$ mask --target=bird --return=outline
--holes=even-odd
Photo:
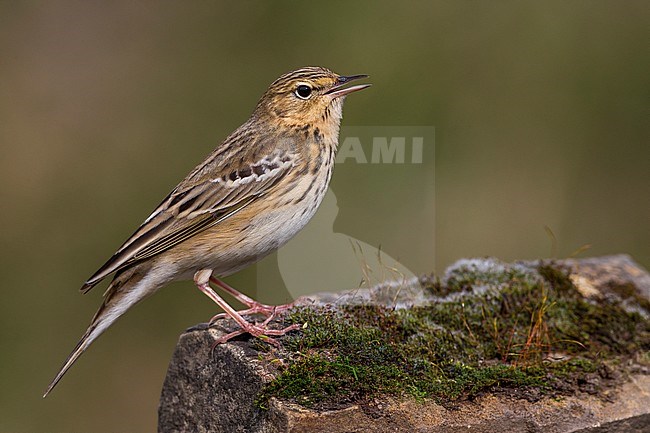
[[[193,280],[198,289],[215,302],[224,312],[213,317],[211,322],[228,315],[240,328],[216,341],[222,343],[236,336],[247,333],[274,343],[274,338],[300,328],[298,323],[283,329],[271,329],[268,325],[272,318],[290,308],[292,304],[277,306],[262,304],[232,288],[221,279],[253,264],[282,246],[301,230],[314,215],[328,189],[336,156],[343,105],[346,96],[371,86],[367,84],[348,85],[351,81],[367,78],[367,74],[340,76],[325,67],[308,66],[285,74],[276,79],[262,95],[248,120],[233,132],[182,180],[128,239],[81,287],[84,294],[109,276],[113,277],[89,326],[44,393],[45,398],[80,356],[101,334],[129,309],[172,281]],[[237,311],[211,288],[212,282],[249,308]],[[262,314],[268,318],[262,323],[249,322],[243,315]]]

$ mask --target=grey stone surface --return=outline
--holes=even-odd
[[[199,326],[189,330],[181,336],[164,382],[159,409],[159,432],[248,432],[252,433],[309,432],[319,433],[386,432],[496,432],[546,432],[553,433],[576,432],[650,432],[650,376],[638,374],[612,392],[607,400],[585,393],[556,400],[548,399],[532,402],[500,395],[484,395],[470,402],[462,402],[452,410],[431,402],[420,402],[387,398],[332,411],[320,412],[306,409],[294,404],[271,399],[268,410],[257,410],[254,403],[259,391],[276,373],[275,364],[265,361],[263,354],[253,350],[250,341],[237,341],[213,347],[213,342],[222,335],[224,330]],[[571,270],[571,279],[585,297],[617,297],[623,301],[634,297],[650,300],[650,276],[627,256],[612,256],[599,258],[563,261]],[[376,287],[332,294],[320,294],[307,303],[375,303],[403,308],[432,301],[434,295],[421,291],[418,279]],[[493,259],[464,260],[450,268],[444,278],[453,276],[454,266],[481,267],[518,266],[532,270],[534,263],[505,264]]]
[[[181,336],[169,366],[162,392],[159,410],[159,432],[225,432],[240,433],[268,431],[259,429],[261,420],[266,414],[256,409],[253,403],[269,374],[268,369],[256,360],[257,353],[249,348],[249,344],[245,342],[214,346],[214,341],[221,335],[220,331],[200,326],[189,330]]]

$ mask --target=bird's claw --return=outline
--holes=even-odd
[[[298,324],[294,324],[282,329],[271,329],[267,328],[267,325],[273,317],[270,317],[261,324],[256,324],[248,323],[248,326],[244,326],[240,329],[224,335],[216,340],[213,345],[212,349],[219,345],[227,342],[236,337],[247,333],[272,345],[278,347],[279,343],[274,337],[282,336],[289,332],[301,329],[302,325]]]

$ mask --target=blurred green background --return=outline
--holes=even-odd
[[[76,289],[142,221],[165,194],[221,140],[247,118],[262,92],[278,75],[303,65],[323,65],[341,73],[369,73],[373,87],[347,102],[344,125],[428,125],[436,127],[435,209],[432,268],[415,271],[441,271],[459,257],[491,255],[507,260],[568,255],[590,243],[586,256],[626,252],[646,267],[650,266],[650,163],[648,115],[650,58],[647,48],[650,15],[647,1],[496,2],[332,2],[313,4],[294,2],[0,2],[0,200],[0,266],[3,300],[0,304],[0,432],[154,432],[160,387],[177,337],[186,328],[215,314],[215,306],[189,283],[175,284],[128,313],[83,356],[46,401],[40,395],[85,328],[100,301],[102,287],[82,297]],[[433,200],[417,191],[398,191],[394,208],[375,209],[355,193],[354,170],[341,170],[333,179],[344,227],[346,215],[371,213],[373,220],[390,221],[387,237],[431,229],[412,225],[414,196],[430,207]],[[252,287],[254,268],[228,280],[239,287]],[[396,195],[384,178],[368,179],[378,191]],[[264,291],[262,300],[280,303],[287,294]],[[558,242],[553,244],[544,227],[551,228]],[[399,201],[409,202],[410,213]]]

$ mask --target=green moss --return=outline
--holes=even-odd
[[[479,268],[468,262],[467,266],[458,266],[442,280],[434,280],[429,290],[449,296],[427,306],[399,310],[370,306],[352,306],[336,309],[322,307],[296,309],[288,316],[287,322],[307,324],[301,333],[283,337],[283,366],[277,377],[265,387],[259,398],[259,406],[264,407],[269,397],[273,396],[309,407],[332,407],[381,395],[409,395],[417,399],[432,398],[441,402],[470,398],[486,391],[504,388],[541,395],[572,391],[570,385],[586,374],[596,374],[605,362],[612,365],[633,357],[644,359],[650,349],[650,323],[639,314],[626,312],[617,301],[595,303],[582,298],[563,269],[548,263],[532,269],[517,265],[509,266],[498,263],[494,267]]]

